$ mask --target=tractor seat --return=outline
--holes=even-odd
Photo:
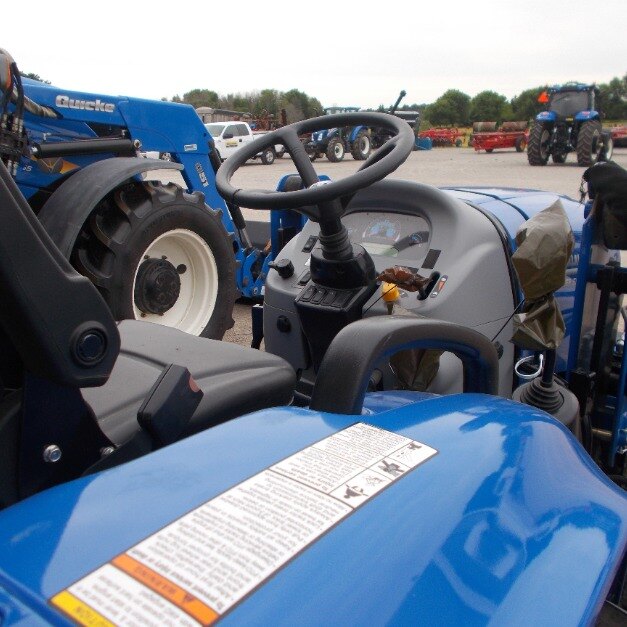
[[[126,320],[118,324],[121,341],[121,349],[108,381],[103,386],[81,389],[83,397],[93,410],[103,432],[117,445],[127,442],[140,428],[136,418],[137,411],[164,367],[171,363],[187,367],[204,395],[183,436],[190,435],[246,413],[269,407],[288,404],[292,398],[296,376],[291,366],[280,357],[225,342],[195,337],[172,328],[145,322]]]

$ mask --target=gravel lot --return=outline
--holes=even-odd
[[[584,168],[577,166],[575,157],[572,153],[564,165],[550,164],[544,167],[532,167],[528,165],[526,153],[518,153],[513,150],[503,150],[490,153],[476,153],[472,148],[436,148],[430,151],[418,151],[411,153],[408,159],[391,177],[421,182],[438,186],[489,186],[540,189],[578,198],[581,179]],[[233,179],[233,184],[243,188],[274,189],[281,176],[295,171],[291,161],[287,156],[269,166],[256,162],[251,162],[239,171]],[[235,325],[225,336],[224,340],[250,346],[250,302],[237,302],[234,313]],[[354,172],[361,162],[356,162],[348,155],[341,163],[332,163],[323,158],[313,163],[317,171],[328,175],[333,179],[343,178]],[[627,148],[615,149],[613,160],[627,169]],[[253,216],[258,219],[259,212],[252,210],[244,210],[245,218]]]
[[[582,175],[584,168],[577,166],[575,156],[570,154],[565,165],[549,164],[543,167],[530,167],[525,153],[518,153],[514,150],[498,150],[490,154],[475,151],[471,148],[436,148],[429,151],[412,152],[407,161],[390,177],[416,181],[437,186],[492,186],[537,189],[551,191],[577,198]],[[254,161],[239,170],[232,182],[244,188],[274,189],[280,176],[295,171],[290,158],[282,158],[269,167]],[[317,171],[328,175],[334,179],[344,178],[354,172],[361,162],[356,162],[349,156],[339,163],[332,163],[323,158],[314,162]],[[627,169],[627,148],[621,148],[614,151],[614,160]]]

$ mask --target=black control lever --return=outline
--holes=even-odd
[[[90,467],[84,474],[89,474],[111,468],[144,455],[178,440],[189,423],[203,396],[203,392],[198,387],[187,368],[170,363],[164,368],[143,402],[138,411],[138,421],[142,428],[129,440],[117,448],[112,448],[97,462]]]
[[[203,392],[198,387],[187,368],[175,364],[171,364],[165,367],[138,410],[138,422],[152,437],[156,448],[170,444],[178,440],[190,421],[203,396]]]

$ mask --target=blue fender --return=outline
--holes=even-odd
[[[350,133],[349,137],[349,141],[352,143],[356,138],[359,133],[360,132],[366,128],[362,125],[354,127],[353,128]]]
[[[557,116],[556,112],[552,111],[543,111],[536,116],[536,120],[543,123],[550,122],[554,122],[557,120]]]
[[[576,114],[574,119],[577,121],[600,120],[600,116],[599,112],[592,110],[585,110],[587,111],[582,111]]]

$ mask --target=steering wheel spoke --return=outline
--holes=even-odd
[[[306,189],[320,180],[296,131],[293,127],[289,126],[279,130],[283,140],[283,144],[289,153],[300,176]]]

